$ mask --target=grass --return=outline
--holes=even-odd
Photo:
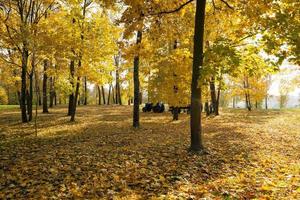
[[[7,110],[19,108],[19,105],[0,105],[0,110]]]
[[[300,110],[284,110],[258,111],[248,112],[244,110],[222,110],[221,116],[204,118],[203,135],[204,145],[210,154],[200,156],[192,154],[187,151],[190,142],[189,133],[189,117],[185,114],[180,114],[180,121],[172,122],[170,113],[157,114],[151,113],[141,113],[141,128],[137,130],[132,128],[132,107],[126,106],[80,106],[75,123],[70,123],[66,107],[58,107],[50,110],[50,114],[42,114],[39,109],[38,124],[38,136],[35,135],[34,123],[21,124],[19,110],[0,110],[0,199],[42,199],[46,198],[61,199],[67,198],[80,199],[184,199],[192,198],[197,199],[203,198],[210,199],[300,199],[300,124]]]

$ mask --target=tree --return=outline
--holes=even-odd
[[[29,56],[33,49],[32,43],[32,39],[35,34],[36,30],[35,28],[47,13],[47,12],[53,8],[55,4],[54,0],[41,1],[25,0],[20,0],[14,1],[9,0],[9,1],[0,1],[1,13],[1,31],[3,39],[2,41],[1,47],[5,49],[7,52],[11,50],[18,52],[18,60],[15,64],[21,66],[21,81],[20,102],[21,114],[22,118],[22,122],[27,122],[28,120],[27,116],[26,101],[27,79],[28,65]],[[13,63],[11,61],[1,57],[9,63]]]

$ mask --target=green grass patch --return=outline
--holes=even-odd
[[[7,110],[19,108],[19,105],[0,105],[0,110]]]

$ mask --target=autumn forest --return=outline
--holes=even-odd
[[[295,0],[84,0],[0,0],[0,199],[290,199],[300,199],[300,2]]]

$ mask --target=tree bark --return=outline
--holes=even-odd
[[[48,108],[47,90],[47,83],[48,79],[47,72],[48,64],[48,60],[44,60],[44,70],[43,85],[43,113],[49,113]]]
[[[33,111],[32,109],[33,105],[33,75],[34,71],[33,70],[35,69],[32,69],[32,71],[29,76],[29,89],[28,93],[27,106],[28,117],[28,121],[32,121]]]
[[[76,89],[74,97],[73,106],[72,108],[71,119],[70,121],[73,122],[75,121],[76,109],[78,100],[80,85],[80,77],[78,76],[77,78]],[[78,69],[81,68],[81,60],[79,60],[78,65]]]
[[[47,72],[48,64],[48,60],[44,60],[44,67],[43,82],[43,113],[46,113],[50,112],[48,110],[47,95],[47,78],[48,80]]]
[[[68,112],[68,116],[71,116],[74,103],[74,87],[75,89],[74,82],[75,66],[75,62],[72,60],[70,63],[70,81],[72,88],[72,92],[69,96],[69,103]]]
[[[205,103],[205,111],[207,118],[210,114],[209,105],[209,103],[207,100]]]
[[[50,99],[49,102],[50,100],[49,104],[49,108],[53,108],[54,95],[53,97],[54,93],[53,95],[53,77],[50,77],[49,80],[50,88],[49,95]]]
[[[101,105],[101,90],[99,85],[97,86],[98,90],[98,105]]]
[[[120,105],[122,105],[121,93],[120,84],[119,71],[117,68],[116,73],[116,103]]]
[[[88,95],[87,92],[87,78],[85,75],[84,80],[84,105],[87,105],[88,104],[88,100],[87,95]]]
[[[107,105],[110,105],[111,92],[112,86],[110,83],[109,88],[107,100]]]
[[[211,98],[211,102],[213,106],[213,112],[216,116],[217,114],[216,115],[217,106],[217,99],[216,94],[215,83],[215,79],[213,75],[210,82],[210,90]]]
[[[105,90],[103,86],[101,86],[102,94],[103,102],[104,106],[106,103],[105,94]]]
[[[38,84],[37,88],[38,98],[38,105],[41,106],[42,104],[42,100],[41,95],[42,97],[40,87]],[[39,81],[37,82],[39,85]]]
[[[178,106],[174,107],[173,108],[173,121],[179,120],[179,114],[180,110]],[[173,70],[173,77],[174,81],[173,90],[174,94],[174,98],[176,98],[176,94],[178,93],[178,88],[175,83],[176,83],[176,80],[175,80],[177,76],[177,75]],[[178,44],[177,40],[175,40],[173,48],[174,48],[175,51],[177,48],[177,44]]]
[[[216,106],[215,115],[219,115],[219,111],[220,99],[221,90],[221,86],[219,84],[217,95],[217,99]]]
[[[116,104],[115,91],[115,89],[113,85],[112,88],[112,98],[113,104]]]
[[[252,108],[250,97],[249,90],[248,92],[249,86],[248,78],[249,77],[245,76],[244,83],[244,87],[246,91],[245,92],[246,108],[247,108],[249,112],[250,110],[251,112]]]
[[[201,79],[201,73],[203,66],[203,50],[204,28],[205,16],[206,0],[197,0],[196,5],[195,23],[194,40],[193,64],[192,76],[191,93],[191,115],[190,119],[191,137],[191,143],[190,150],[196,152],[203,151],[204,149],[202,141],[201,113],[201,85],[199,85],[199,79]]]
[[[139,62],[140,58],[138,53],[134,58],[134,94],[134,98],[133,115],[133,126],[134,128],[138,128],[140,126],[139,117],[139,107],[140,103],[139,98],[140,91],[139,74]],[[142,32],[140,31],[138,31],[137,34],[136,44],[138,45],[141,43],[142,39]]]
[[[28,61],[29,53],[27,49],[25,48],[24,47],[22,54],[22,62],[21,79],[21,84],[20,101],[21,114],[22,122],[24,123],[28,122],[26,108],[26,90],[27,84],[26,86],[27,73]]]
[[[265,101],[265,108],[267,111],[268,107],[268,96],[266,94]]]
[[[29,87],[27,103],[28,120],[28,121],[32,121],[33,115],[33,108],[32,110],[33,106],[33,78],[35,70],[35,54],[33,54],[31,64],[31,71],[29,75]]]

